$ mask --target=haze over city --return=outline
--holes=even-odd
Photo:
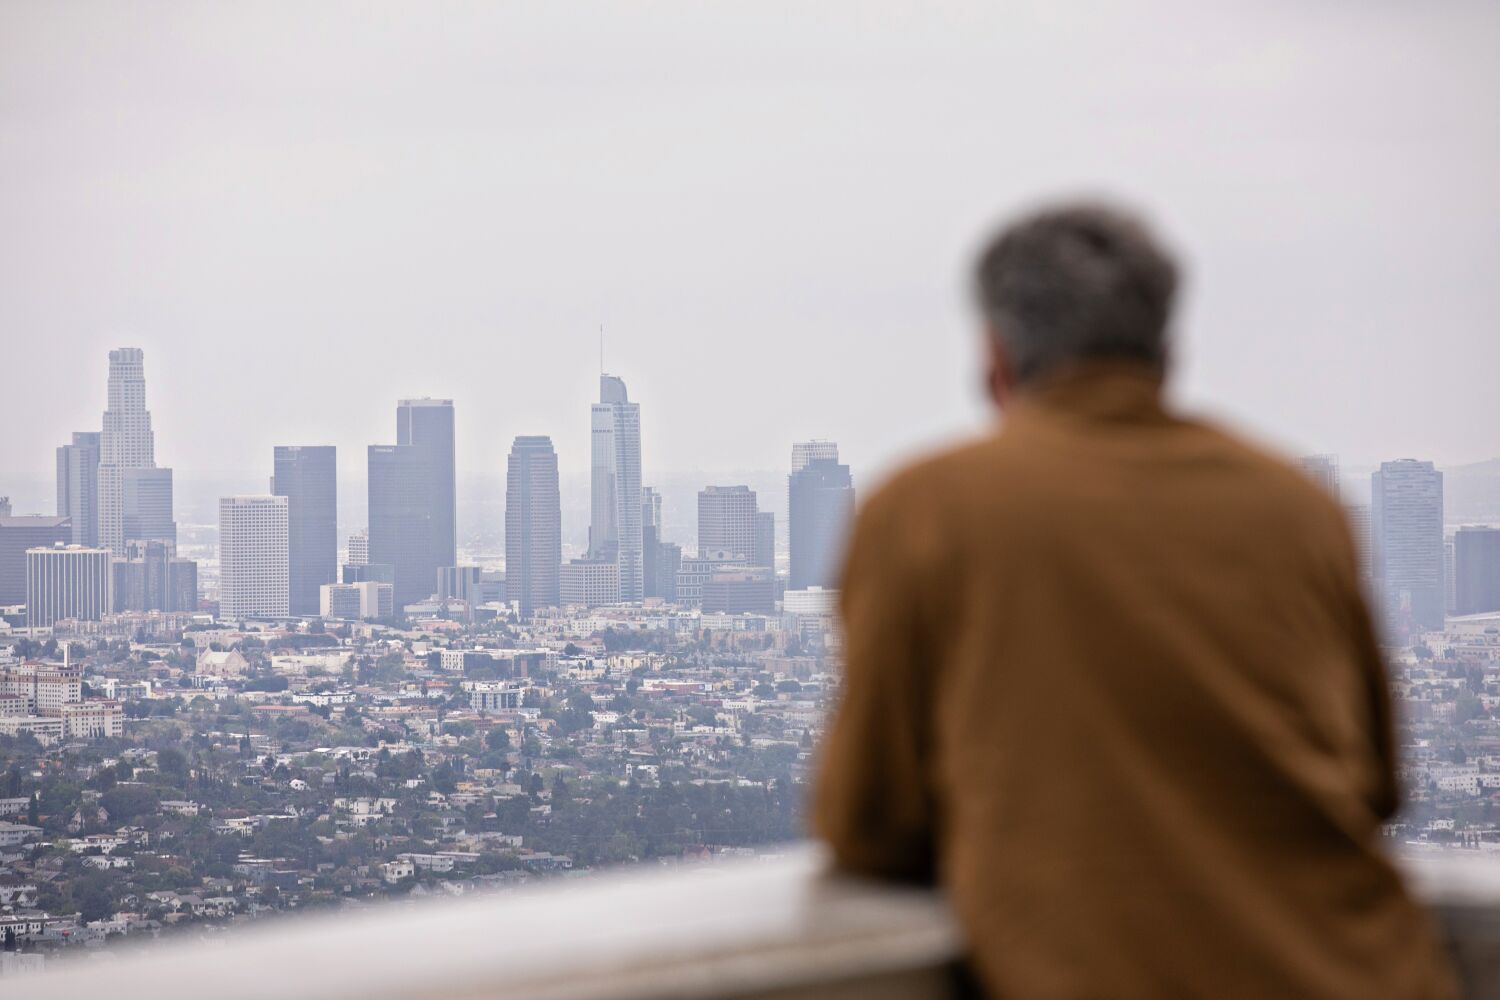
[[[1178,395],[1292,451],[1338,452],[1349,467],[1409,454],[1452,464],[1494,457],[1496,343],[1500,122],[1468,99],[1497,89],[1492,5],[1300,7],[1296,33],[1285,30],[1286,4],[1210,12],[1194,5],[1104,6],[1085,18],[1037,6],[1002,13],[973,6],[932,18],[898,6],[846,5],[791,24],[784,8],[449,8],[442,18],[402,5],[206,9],[10,4],[0,14],[0,328],[5,330],[0,392],[26,431],[0,443],[20,509],[48,510],[53,444],[99,419],[107,349],[128,344],[146,349],[161,461],[180,477],[265,476],[274,443],[337,444],[350,476],[365,445],[389,438],[392,401],[427,394],[455,399],[459,476],[500,477],[512,436],[551,434],[565,481],[587,475],[587,432],[578,415],[593,395],[602,324],[606,367],[625,376],[640,401],[647,477],[784,469],[789,441],[827,436],[869,482],[917,448],[982,426],[966,269],[987,221],[1047,193],[1105,188],[1143,207],[1189,263]]]

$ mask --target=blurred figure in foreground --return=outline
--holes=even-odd
[[[978,290],[990,344],[988,390],[1006,417],[998,433],[905,470],[870,501],[857,520],[841,592],[848,664],[843,696],[828,738],[815,803],[815,825],[844,870],[944,886],[968,935],[975,973],[985,988],[1003,997],[1445,997],[1454,990],[1434,932],[1380,849],[1380,824],[1398,808],[1387,681],[1358,579],[1355,549],[1337,502],[1298,471],[1215,428],[1171,413],[1161,401],[1176,266],[1139,222],[1105,206],[1064,205],[1024,218],[1000,235],[978,261]]]

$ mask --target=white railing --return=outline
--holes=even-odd
[[[28,1000],[206,1000],[409,1000],[478,1000],[490,997],[546,998],[941,997],[951,994],[960,937],[939,895],[829,876],[817,849],[801,844],[776,857],[663,869],[639,868],[503,893],[379,906],[308,917],[286,917],[235,930],[218,947],[185,940],[61,961],[43,975],[5,983]],[[1434,906],[1472,997],[1500,996],[1500,860],[1445,854],[1414,858],[1408,865],[1414,889]]]

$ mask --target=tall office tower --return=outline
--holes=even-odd
[[[1444,625],[1443,476],[1431,463],[1406,459],[1384,463],[1372,476],[1371,512],[1375,578],[1389,623],[1436,630]]]
[[[367,531],[363,530],[350,535],[347,542],[347,554],[346,565],[365,565],[369,563],[369,537]]]
[[[122,528],[124,541],[141,540],[164,540],[176,543],[176,529],[174,520],[173,469],[154,468],[133,468],[121,470],[122,492]]]
[[[11,502],[9,496],[0,496],[0,516],[11,516],[12,512]]]
[[[749,561],[755,548],[756,534],[757,496],[748,486],[709,486],[698,493],[698,553],[700,558],[711,552],[726,552]]]
[[[73,432],[71,444],[58,447],[56,451],[56,465],[57,515],[70,518],[72,525],[72,543],[93,547],[98,542],[98,520],[97,505],[100,432]]]
[[[108,407],[103,415],[103,427],[99,441],[98,487],[98,543],[116,555],[123,555],[125,550],[127,514],[125,472],[131,469],[155,469],[154,441],[149,412],[146,408],[143,351],[137,348],[120,348],[109,352]],[[161,480],[144,484],[137,479],[137,507],[132,515],[137,518],[148,517],[151,530],[160,530]],[[166,471],[167,502],[170,503],[170,470]],[[145,511],[140,508],[142,484],[145,488]],[[166,521],[172,520],[168,510]]]
[[[774,578],[775,556],[775,517],[772,511],[758,511],[755,518],[752,551],[750,555],[750,565],[772,569]]]
[[[1298,467],[1333,496],[1339,497],[1341,491],[1336,457],[1331,455],[1313,455],[1300,457],[1297,461]]]
[[[643,542],[642,574],[643,578],[642,594],[644,599],[659,599],[664,597],[660,573],[660,547],[662,543],[661,519],[662,513],[662,496],[652,487],[642,487],[642,520]]]
[[[337,581],[337,536],[336,449],[332,446],[275,446],[270,493],[287,498],[288,532],[289,613],[293,615],[317,615],[320,610],[320,587]]]
[[[1462,615],[1500,611],[1500,528],[1489,526],[1466,526],[1458,529],[1454,536],[1455,576],[1455,613]]]
[[[848,466],[839,464],[835,458],[813,457],[789,477],[789,523],[790,573],[788,589],[801,590],[816,586],[837,587],[844,538],[854,510],[855,494]]]
[[[455,414],[452,400],[424,398],[399,401],[397,413],[397,445],[418,448],[426,457],[432,532],[432,554],[436,566],[456,566],[456,491]],[[427,584],[434,585],[434,576]]]
[[[820,440],[793,443],[791,467],[791,473],[795,474],[803,469],[814,459],[825,459],[837,462],[838,458],[838,448],[835,442]]]
[[[288,603],[289,588],[288,541],[289,536],[288,499],[282,496],[262,495],[221,497],[219,508],[220,582],[220,617],[233,619],[259,616],[285,617],[289,614]]]
[[[591,516],[589,560],[613,560],[618,564],[619,600],[627,602],[642,600],[644,587],[643,561],[644,539],[642,519],[641,454],[639,403],[630,403],[624,381],[616,376],[600,375],[600,401],[591,407]]]
[[[27,573],[27,551],[33,548],[54,546],[71,542],[72,534],[70,519],[64,516],[13,516],[9,514],[9,504],[4,504],[5,513],[0,513],[0,606],[17,605],[26,601]]]
[[[368,452],[369,529],[368,562],[392,567],[393,596],[397,615],[405,605],[433,595],[439,567],[456,565],[456,506],[454,412],[451,400],[424,399],[400,400],[397,411],[397,445],[370,445]]]
[[[523,618],[529,618],[537,608],[558,607],[560,602],[561,534],[560,494],[557,456],[549,436],[520,436],[515,439],[508,458],[505,519],[506,573],[506,599],[516,603]]]
[[[111,554],[105,549],[69,545],[27,549],[25,583],[28,628],[49,627],[59,620],[68,619],[96,621],[111,611]]]
[[[370,563],[390,566],[396,614],[400,615],[405,605],[427,598],[433,593],[439,562],[434,552],[431,495],[427,457],[421,449],[405,445],[371,445],[368,450],[368,558]]]

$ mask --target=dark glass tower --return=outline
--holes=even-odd
[[[399,615],[403,606],[426,598],[435,591],[437,566],[452,564],[439,562],[435,555],[429,460],[426,450],[409,445],[373,445],[368,447],[368,476],[369,562],[391,566],[395,611]]]
[[[518,603],[522,617],[529,617],[537,608],[558,606],[561,557],[561,515],[557,457],[549,436],[522,436],[516,438],[508,459],[505,525],[507,599]]]
[[[399,401],[397,415],[397,445],[417,448],[424,454],[428,469],[429,500],[434,566],[456,566],[456,482],[454,409],[452,401],[425,398]],[[435,577],[427,581],[427,587],[435,586]]]
[[[92,547],[98,544],[98,519],[97,504],[100,432],[73,432],[71,444],[58,447],[56,453],[56,512],[59,517],[71,518],[73,543]]]
[[[815,586],[831,588],[837,586],[844,537],[854,510],[855,495],[848,465],[839,464],[836,458],[813,458],[789,477],[789,534],[790,562],[789,589],[800,590]]]
[[[336,450],[333,446],[275,446],[271,493],[288,499],[288,540],[289,614],[294,615],[314,615],[320,612],[320,586],[337,582],[337,529]]]

